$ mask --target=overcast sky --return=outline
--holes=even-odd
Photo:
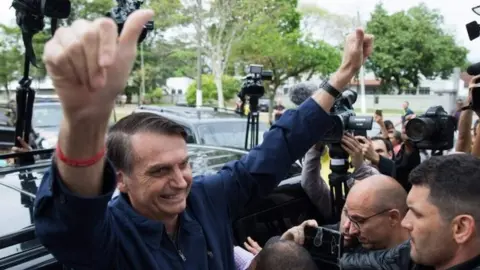
[[[458,44],[465,46],[470,50],[469,61],[480,61],[480,38],[473,41],[469,41],[467,33],[465,29],[465,24],[471,21],[476,20],[480,21],[480,16],[478,16],[471,11],[471,8],[480,4],[480,0],[388,0],[383,0],[384,5],[389,12],[393,12],[403,10],[423,2],[429,7],[439,9],[445,19],[446,27],[455,32],[456,37]],[[321,7],[337,14],[345,14],[351,16],[355,16],[359,10],[362,20],[368,20],[369,14],[373,11],[374,7],[380,0],[300,0],[300,3],[315,3]],[[12,0],[0,0],[0,22],[14,24],[15,13],[13,8],[9,9]]]

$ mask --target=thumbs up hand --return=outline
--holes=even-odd
[[[346,39],[344,50],[342,65],[342,69],[346,70],[352,74],[352,76],[357,73],[360,68],[364,63],[366,59],[370,56],[373,50],[373,46],[374,36],[369,34],[365,34],[362,29],[357,29],[356,31],[348,35]]]
[[[101,18],[92,22],[84,20],[77,20],[69,27],[59,28],[52,39],[45,46],[43,59],[56,91],[61,101],[67,123],[71,121],[99,121],[107,123],[114,105],[115,99],[125,88],[136,57],[138,39],[145,25],[153,16],[153,12],[149,10],[138,10],[130,15],[125,23],[121,34],[119,37],[117,27],[114,21],[108,18]]]

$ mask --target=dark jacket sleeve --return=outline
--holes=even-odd
[[[408,180],[408,177],[411,171],[421,163],[420,151],[415,147],[413,147],[413,151],[409,153],[406,152],[405,145],[402,145],[402,147],[398,154],[395,162],[396,164],[396,175],[395,179],[404,187],[407,192],[411,189],[411,185]]]
[[[79,197],[70,192],[61,180],[54,161],[50,169],[45,173],[36,195],[34,213],[36,235],[40,241],[56,259],[69,268],[78,269],[112,269],[110,263],[114,261],[114,253],[116,246],[116,241],[113,236],[113,229],[110,220],[111,216],[107,214],[107,205],[116,187],[115,175],[113,166],[107,161],[103,176],[104,182],[103,195],[91,198]]]
[[[343,270],[355,269],[370,270],[368,269],[375,270],[381,269],[390,270],[400,270],[409,269],[411,261],[410,258],[410,245],[409,241],[407,241],[394,248],[386,250],[370,251],[366,252],[354,253],[345,253],[342,257],[340,261],[340,265]]]
[[[197,177],[196,181],[203,185],[204,191],[214,205],[222,206],[227,205],[230,219],[236,218],[239,212],[254,198],[266,196],[286,177],[291,165],[305,154],[310,147],[319,141],[333,126],[330,116],[312,99],[310,98],[295,110],[287,110],[265,135],[263,143],[257,146],[239,160],[226,164],[220,172],[212,176]]]
[[[307,195],[312,203],[319,211],[323,217],[328,218],[332,216],[331,198],[330,193],[330,189],[328,185],[322,177],[320,173],[321,169],[321,157],[323,153],[314,147],[313,147],[305,154],[305,159],[303,163],[301,178],[301,185]]]
[[[379,172],[382,174],[395,178],[396,176],[396,172],[395,161],[392,160],[384,157],[382,156],[380,156],[378,167]]]

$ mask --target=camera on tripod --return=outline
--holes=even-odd
[[[354,90],[347,89],[342,94],[335,102],[330,112],[330,116],[334,123],[333,127],[325,136],[322,142],[329,143],[340,143],[345,132],[349,132],[355,135],[359,135],[366,136],[366,131],[372,129],[373,121],[373,117],[369,116],[357,116],[352,105],[356,102],[358,95]]]
[[[240,92],[239,91],[238,96],[244,103],[246,95],[247,96],[259,99],[261,97],[265,94],[265,89],[263,83],[264,80],[271,81],[273,78],[273,72],[270,70],[263,70],[263,65],[257,65],[253,64],[248,67],[247,71],[247,75],[243,79],[243,80]]]
[[[244,77],[240,91],[237,96],[240,98],[241,102],[238,113],[242,115],[244,114],[244,108],[247,95],[249,98],[249,105],[250,111],[248,115],[245,142],[245,149],[251,149],[257,145],[259,140],[259,117],[258,108],[259,98],[265,94],[265,89],[263,83],[264,80],[272,81],[273,77],[273,71],[268,70],[264,70],[262,65],[251,64],[247,70],[247,76]],[[249,132],[250,134],[251,138],[249,138]]]
[[[432,106],[422,115],[413,119],[409,120],[405,127],[407,136],[413,141],[418,149],[425,149],[439,151],[449,150],[453,148],[454,144],[454,133],[456,125],[455,118],[447,113],[442,106]]]

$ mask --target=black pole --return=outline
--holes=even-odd
[[[247,116],[247,121],[245,137],[245,143],[244,147],[246,151],[247,150],[250,148],[248,148],[249,136],[250,127],[251,117],[251,112],[249,112]]]
[[[340,144],[330,144],[329,146],[330,164],[331,174],[329,174],[329,182],[331,193],[332,216],[336,222],[337,221],[340,220],[341,215],[345,202],[345,198],[348,193],[348,187],[347,182],[350,178],[350,175],[348,171],[350,165],[348,160],[349,156],[347,152],[342,148]]]

